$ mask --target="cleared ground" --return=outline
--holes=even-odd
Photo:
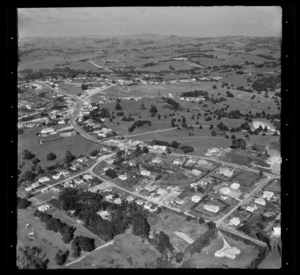
[[[185,241],[180,237],[175,234],[174,232],[178,231],[187,235],[194,240],[200,237],[207,229],[206,225],[201,225],[196,221],[186,221],[186,217],[164,209],[160,214],[156,215],[152,215],[148,220],[149,224],[151,225],[151,229],[157,230],[157,232],[164,231],[170,237],[170,241],[176,250],[183,252],[186,247],[189,246],[189,243]]]
[[[113,245],[108,246],[98,250],[91,253],[81,261],[67,267],[73,269],[98,268],[146,268],[159,257],[159,253],[149,244],[145,241],[143,242],[140,237],[136,236],[131,233],[125,233],[117,236],[114,240]]]

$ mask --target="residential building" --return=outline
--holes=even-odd
[[[130,195],[131,196],[129,196],[125,199],[129,202],[132,202],[134,199],[134,197]]]
[[[274,192],[268,191],[263,191],[263,195],[262,198],[265,199],[269,200],[274,196]]]
[[[215,205],[204,205],[203,208],[208,211],[215,213],[217,213],[219,210],[219,206]]]
[[[237,217],[235,217],[231,219],[229,223],[229,225],[238,226],[240,223],[241,222],[239,218]]]
[[[250,204],[252,205],[248,205],[246,208],[246,210],[250,212],[254,212],[257,208],[258,207],[254,204]]]
[[[119,175],[118,178],[122,180],[127,180],[128,178],[126,174],[121,174],[123,175]]]
[[[231,189],[238,190],[240,188],[240,184],[238,183],[232,183],[230,187]]]
[[[195,176],[199,176],[203,173],[202,172],[196,169],[194,169],[191,171]]]
[[[191,197],[191,200],[196,203],[197,203],[201,200],[201,196],[195,195]]]
[[[44,183],[45,182],[50,181],[50,178],[46,177],[43,177],[38,180],[40,183]]]
[[[116,198],[113,202],[116,204],[121,204],[121,202],[122,202],[120,198]]]
[[[39,211],[44,212],[46,211],[51,207],[47,204],[45,204],[38,207],[38,209]]]
[[[256,198],[254,202],[261,205],[265,206],[266,205],[266,201],[262,198]]]

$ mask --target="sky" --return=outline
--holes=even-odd
[[[167,35],[210,37],[233,35],[258,36],[281,36],[281,23],[282,11],[280,7],[270,6],[266,7],[224,6],[220,7],[215,6],[211,7],[105,7],[101,8],[97,7],[89,8],[22,8],[18,9],[18,31],[20,37],[50,37],[97,35],[128,35],[140,33],[151,33]]]

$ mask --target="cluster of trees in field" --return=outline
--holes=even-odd
[[[81,251],[89,252],[93,251],[96,247],[95,246],[95,239],[87,237],[81,236],[76,236],[71,243],[71,246],[73,251],[72,255],[75,257],[79,257],[81,255]]]
[[[55,218],[51,215],[43,212],[37,209],[34,213],[34,216],[38,218],[38,219],[46,224],[46,229],[51,231],[58,232],[62,235],[62,241],[67,244],[71,242],[74,236],[74,233],[76,229],[75,227],[70,226],[63,222],[62,223],[60,219]]]
[[[195,91],[190,91],[182,92],[180,96],[185,97],[197,97],[202,96],[206,98],[208,96],[208,92],[207,91],[199,90],[193,90]]]
[[[186,145],[182,145],[178,142],[176,141],[172,141],[172,143],[166,142],[167,141],[158,140],[154,140],[150,143],[153,145],[156,145],[165,146],[169,148],[170,147],[175,149],[179,149],[183,151],[185,153],[193,152],[194,150],[195,149],[191,146]]]
[[[89,116],[91,118],[97,122],[100,123],[102,123],[101,118],[109,118],[111,114],[110,113],[108,109],[106,108],[100,108],[100,104],[98,104],[97,107],[97,109],[92,109],[94,110],[90,111]]]
[[[275,91],[275,89],[277,89],[281,87],[281,77],[279,76],[274,76],[272,75],[267,77],[265,76],[257,79],[253,82],[252,87],[253,89],[259,92],[266,91]]]
[[[162,99],[166,101],[169,105],[171,105],[173,110],[182,110],[182,106],[176,101],[170,98],[162,97]]]
[[[145,124],[149,124],[147,125],[151,126],[151,121],[147,120],[138,120],[134,122],[128,129],[129,132],[133,132],[136,127],[141,127]]]
[[[85,226],[94,233],[106,241],[113,239],[117,235],[125,232],[130,226],[132,229],[134,234],[144,237],[149,237],[150,227],[147,221],[147,217],[144,211],[143,211],[134,203],[129,203],[124,201],[119,205],[111,203],[103,199],[102,195],[98,193],[87,192],[82,190],[75,190],[67,187],[60,195],[58,199],[57,206],[58,207],[65,211],[75,210],[73,214],[74,216],[83,221]],[[103,219],[96,213],[101,210],[102,211],[108,211],[110,214],[110,220]]]

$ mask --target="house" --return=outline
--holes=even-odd
[[[268,191],[263,191],[263,195],[262,198],[265,199],[269,200],[274,196],[274,192]]]
[[[195,160],[191,159],[190,159],[183,165],[189,167],[193,166],[196,162]]]
[[[25,191],[28,192],[32,190],[34,188],[31,186],[29,186],[25,188]]]
[[[228,195],[230,193],[230,189],[227,187],[223,187],[221,188],[220,189],[220,193],[225,194],[223,195]]]
[[[45,204],[38,207],[38,209],[39,211],[44,212],[50,209],[50,206],[47,204]]]
[[[151,174],[151,172],[147,170],[143,169],[141,169],[140,172],[141,175],[146,176],[150,176]]]
[[[266,205],[266,201],[262,198],[256,198],[254,202],[261,205]]]
[[[155,212],[158,208],[158,206],[154,206],[156,207],[152,207],[148,210],[151,212]]]
[[[40,183],[44,183],[45,182],[50,181],[50,178],[46,177],[43,177],[38,180]]]
[[[239,218],[237,217],[235,217],[231,219],[229,223],[229,225],[238,226],[240,223],[241,222]]]
[[[202,172],[196,169],[193,169],[191,172],[196,176],[198,176],[202,174]]]
[[[274,227],[272,228],[273,232],[273,235],[276,236],[280,236],[281,234],[281,227],[277,226],[278,227]]]
[[[36,183],[31,184],[32,189],[33,188],[37,188],[40,184],[39,182],[34,182]]]
[[[152,159],[152,163],[157,163],[158,164],[162,162],[162,159],[159,157],[154,157],[156,158]]]
[[[89,174],[85,174],[84,176],[83,174],[83,179],[88,180],[89,180],[93,179],[93,176]]]
[[[36,235],[36,233],[35,232],[31,232],[26,236],[31,239],[35,239]]]
[[[136,204],[140,205],[144,204],[144,201],[140,199],[139,198],[136,202]]]
[[[233,176],[234,169],[230,169],[227,167],[222,167],[219,169],[219,173],[225,175],[223,176],[229,177],[229,178]]]
[[[253,212],[257,209],[257,206],[254,204],[250,204],[252,205],[248,205],[246,208],[246,210],[252,213]]]
[[[197,203],[201,200],[201,196],[195,195],[191,197],[191,200],[196,203]]]
[[[179,165],[183,164],[184,160],[179,159],[175,159],[173,162],[174,165]]]
[[[144,209],[148,209],[148,211],[151,207],[153,205],[149,202],[146,202],[144,205]]]
[[[219,210],[219,206],[215,205],[204,205],[203,208],[208,211],[215,213],[217,213]]]
[[[167,147],[166,146],[154,145],[151,147],[155,150],[166,151],[167,149]]]
[[[59,173],[56,174],[51,177],[56,180],[58,180],[61,176],[61,174]]]
[[[132,202],[134,200],[133,195],[132,197],[131,195],[126,198],[126,199],[128,202]]]
[[[59,120],[61,121],[58,121],[59,126],[60,125],[65,124],[65,121],[63,120]]]
[[[239,183],[232,183],[230,187],[230,188],[235,190],[239,189],[240,185]]]
[[[113,202],[116,204],[121,204],[121,202],[122,202],[120,198],[116,198]]]
[[[127,180],[128,178],[126,174],[121,174],[123,175],[119,175],[118,178],[122,180]]]
[[[113,195],[111,194],[110,194],[106,196],[105,197],[106,200],[110,200],[113,199]]]
[[[157,191],[158,194],[161,195],[165,193],[166,192],[168,192],[166,190],[162,188],[158,188]]]
[[[85,182],[81,179],[74,179],[74,183],[77,185],[84,183]]]
[[[40,133],[43,135],[49,134],[54,132],[56,130],[53,128],[46,128],[42,129]]]
[[[146,186],[144,189],[148,191],[152,191],[151,192],[155,190],[157,187],[156,185],[151,185],[153,184]]]
[[[70,174],[70,172],[68,171],[62,170],[64,171],[62,171],[59,173],[65,177],[69,176]]]
[[[56,193],[62,192],[61,191],[59,188],[55,187],[51,187],[50,190]]]
[[[106,164],[107,162],[110,166],[111,165],[114,163],[114,159],[110,159],[106,160]]]
[[[174,201],[175,203],[180,205],[184,204],[185,200],[183,199],[176,198]]]

